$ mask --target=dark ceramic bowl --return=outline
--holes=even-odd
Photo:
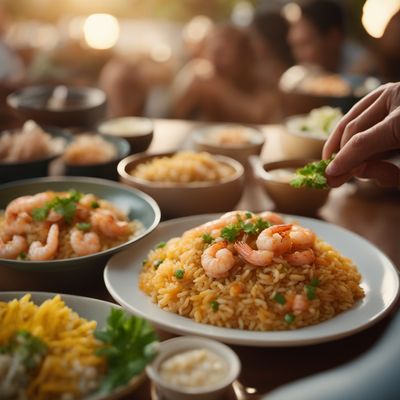
[[[79,176],[96,177],[114,180],[118,180],[117,166],[119,162],[129,154],[130,150],[130,145],[125,139],[109,135],[101,135],[105,140],[115,146],[117,150],[117,157],[110,161],[109,162],[92,164],[69,164],[64,161],[64,175],[71,176]]]
[[[147,150],[151,143],[153,138],[154,126],[152,121],[148,118],[136,117],[121,117],[107,120],[99,124],[97,130],[102,134],[112,135],[113,136],[123,138],[129,142],[130,146],[130,154],[133,154],[143,152]]]
[[[63,153],[54,153],[44,158],[30,161],[18,162],[0,162],[0,184],[18,180],[48,176],[49,163],[62,154]],[[72,139],[72,135],[66,131],[58,128],[50,127],[43,127],[43,130],[54,138],[61,138],[65,139],[66,143],[70,142]],[[2,131],[0,136],[6,133],[8,131]]]
[[[40,124],[64,127],[95,127],[100,120],[104,118],[106,110],[106,94],[101,90],[97,88],[87,87],[67,87],[67,95],[64,106],[56,109],[48,106],[48,105],[56,86],[44,85],[42,86],[29,86],[11,93],[7,98],[8,105],[24,118],[34,120]]]
[[[0,258],[0,289],[5,290],[3,284],[8,279],[14,286],[7,290],[55,290],[93,285],[102,281],[102,271],[105,264],[111,255],[122,250],[147,235],[158,225],[160,218],[160,210],[157,204],[151,197],[140,191],[115,182],[101,179],[77,177],[61,177],[24,180],[19,182],[0,185],[0,210],[5,208],[9,202],[20,196],[30,195],[49,190],[54,191],[66,191],[73,189],[85,193],[92,193],[114,204],[125,212],[129,218],[138,220],[143,224],[144,228],[142,232],[128,241],[113,248],[90,255],[61,260],[37,261],[12,260]]]

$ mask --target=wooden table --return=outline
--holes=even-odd
[[[290,348],[259,348],[232,346],[241,359],[243,367],[240,380],[244,385],[255,387],[259,393],[264,393],[285,383],[338,366],[351,360],[368,350],[382,334],[391,317],[389,316],[371,328],[347,338],[324,344]],[[399,191],[373,193],[364,191],[352,184],[346,184],[340,188],[332,190],[327,203],[319,212],[318,217],[351,230],[368,239],[389,256],[400,270],[399,228],[400,224],[400,195]],[[173,120],[156,120],[154,140],[148,152],[166,152],[193,146],[189,133],[199,125],[192,122]],[[256,211],[272,209],[274,204],[250,176],[242,199],[236,208]],[[261,156],[263,160],[270,161],[284,157],[284,149],[280,147],[279,133],[282,128],[278,126],[265,126],[266,143]],[[0,271],[0,290],[24,289],[35,290],[28,283]],[[71,292],[112,301],[103,283],[83,290],[75,288]],[[146,400],[150,398],[150,386],[148,381],[140,387],[133,398]],[[159,332],[162,339],[172,336],[165,332]]]

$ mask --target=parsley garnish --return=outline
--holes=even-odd
[[[333,160],[333,156],[327,160],[323,160],[307,164],[302,168],[298,169],[296,172],[296,177],[290,181],[290,185],[296,188],[305,187],[319,189],[323,189],[328,188],[327,180],[325,175],[325,171],[330,162]]]
[[[104,343],[104,347],[96,351],[96,355],[106,358],[107,362],[107,372],[101,382],[99,393],[108,393],[115,388],[128,383],[135,376],[141,373],[149,362],[150,363],[156,354],[158,338],[152,327],[146,320],[133,316],[129,316],[121,310],[112,309],[107,321],[106,327],[101,330],[96,330],[94,334],[96,338]]]
[[[184,271],[185,272],[183,269],[178,269],[174,272],[176,273],[174,274],[176,278],[180,280],[183,279],[184,275]]]
[[[212,236],[210,234],[206,233],[205,232],[202,236],[203,241],[208,244],[212,243],[213,239],[214,240]]]
[[[221,237],[230,242],[234,242],[240,234],[242,230],[241,224],[239,223],[237,224],[231,224],[224,227],[221,231]]]
[[[221,230],[221,237],[230,242],[234,242],[242,232],[243,233],[254,235],[259,234],[263,230],[271,226],[269,222],[261,218],[257,218],[255,222],[245,222],[238,218],[238,223],[228,225]]]
[[[316,278],[312,278],[310,282],[310,285],[316,287],[320,284],[320,281]]]
[[[310,285],[305,285],[304,287],[307,297],[308,300],[314,300],[316,298],[315,287]]]
[[[213,311],[216,312],[218,311],[219,307],[219,303],[216,301],[214,300],[210,302],[210,305]]]
[[[27,255],[23,250],[21,253],[20,251],[19,258],[22,260],[26,260],[27,256]]]
[[[160,265],[161,265],[164,260],[157,260],[152,264],[154,265],[154,269],[157,270]]]
[[[97,201],[93,201],[90,205],[91,208],[96,209],[100,207],[99,203]]]
[[[76,228],[80,230],[85,232],[90,230],[92,226],[91,223],[81,222],[76,224]]]
[[[273,300],[275,300],[278,304],[283,305],[286,303],[286,300],[285,296],[278,292],[277,292],[273,298]]]
[[[157,249],[165,247],[166,243],[167,242],[161,242],[157,244],[155,248]]]
[[[253,214],[250,212],[246,212],[245,215],[247,219],[248,217],[248,219],[252,218]]]
[[[142,262],[142,266],[146,265],[148,261],[148,259],[143,259]]]

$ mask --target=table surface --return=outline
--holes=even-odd
[[[301,347],[283,348],[257,348],[237,346],[231,346],[241,359],[243,368],[239,379],[242,384],[256,388],[258,393],[265,393],[285,383],[338,366],[351,360],[368,350],[383,333],[394,312],[376,325],[362,332],[346,338],[328,343]],[[400,222],[399,191],[390,192],[381,190],[371,191],[353,183],[331,190],[327,203],[319,211],[316,217],[341,226],[359,234],[373,243],[389,257],[400,270],[399,228]],[[177,120],[160,120],[155,121],[154,139],[149,149],[150,153],[174,151],[191,148],[192,144],[190,134],[199,124],[193,122]],[[251,176],[247,181],[244,194],[237,208],[257,211],[273,209],[274,204]],[[269,125],[262,127],[266,140],[261,157],[264,161],[272,161],[284,158],[285,154],[279,138],[282,127]],[[36,290],[35,284],[24,282],[24,275],[16,275],[8,270],[0,269],[0,291],[9,290]],[[102,282],[83,289],[72,288],[69,292],[108,300],[112,300]],[[150,399],[150,385],[147,380],[135,393],[134,399]],[[160,337],[164,339],[173,336],[165,332],[159,331]],[[235,398],[232,392],[227,398]]]

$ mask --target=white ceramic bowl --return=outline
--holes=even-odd
[[[219,124],[201,128],[193,132],[193,140],[196,150],[201,151],[206,151],[213,154],[218,154],[230,157],[240,162],[246,167],[248,164],[248,157],[252,155],[259,155],[265,142],[265,138],[263,132],[253,127],[236,124]],[[235,135],[239,135],[244,134],[247,141],[242,143],[234,143]]]
[[[236,353],[227,346],[217,341],[195,336],[184,336],[165,341],[160,344],[158,356],[154,359],[152,363],[146,367],[146,371],[149,377],[155,384],[162,396],[169,400],[212,400],[220,398],[221,396],[237,378],[241,369],[241,363]],[[228,374],[216,384],[201,388],[185,388],[176,386],[165,382],[161,377],[159,371],[160,365],[167,359],[181,352],[198,349],[206,349],[222,358],[228,364]]]

